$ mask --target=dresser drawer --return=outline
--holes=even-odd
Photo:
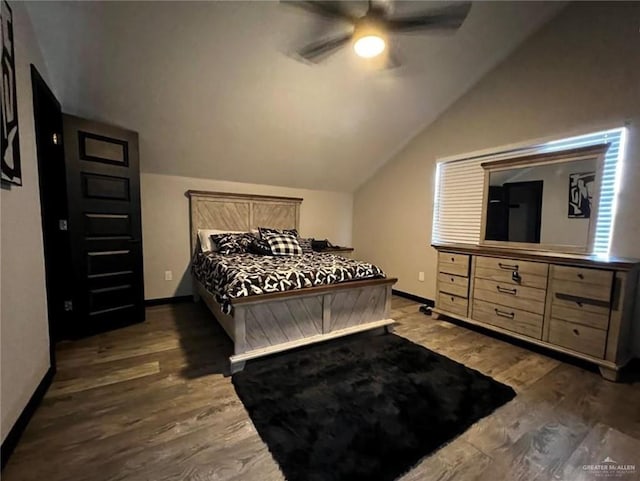
[[[584,299],[585,303],[591,300],[603,302],[606,304],[610,302],[613,283],[613,272],[593,269],[589,269],[552,265],[551,268],[551,289],[555,298],[557,294],[571,296],[577,300]]]
[[[591,311],[578,307],[568,307],[565,305],[558,303],[554,300],[551,307],[551,317],[583,325],[598,329],[604,330],[608,329],[609,317],[609,308],[600,308],[604,310],[597,312]]]
[[[552,279],[599,285],[603,288],[611,288],[613,280],[613,271],[573,267],[553,265],[551,267],[551,275]]]
[[[561,294],[563,293],[551,293],[552,297],[552,305],[557,306],[564,307],[577,310],[581,312],[585,312],[599,314],[603,316],[609,317],[610,308],[609,303],[602,301],[594,301],[586,300],[581,297],[566,295]]]
[[[602,330],[589,327],[574,323],[553,318],[550,320],[549,337],[549,342],[553,344],[586,354],[599,358],[604,358],[607,332]]]
[[[455,295],[466,298],[468,297],[468,278],[451,274],[439,273],[438,276],[438,289],[442,292]]]
[[[545,305],[545,300],[546,290],[528,287],[518,286],[511,284],[501,283],[485,279],[476,279],[474,287],[474,298],[504,306],[512,307],[526,311],[544,315]]]
[[[468,301],[466,298],[449,294],[443,292],[439,292],[437,302],[437,307],[445,311],[450,312],[467,318],[468,312]]]
[[[507,307],[473,298],[473,318],[477,320],[537,339],[541,339],[543,319],[543,315],[529,312],[511,307]]]
[[[476,259],[475,277],[499,282],[541,289],[545,289],[547,285],[548,264],[500,258],[484,257],[478,256]]]
[[[479,267],[505,271],[509,272],[518,271],[521,275],[526,273],[546,277],[548,273],[548,264],[544,263],[533,262],[511,259],[488,257],[478,256],[476,262],[477,267]]]
[[[580,282],[552,279],[550,286],[551,292],[554,298],[562,298],[566,295],[566,299],[589,304],[590,302],[595,305],[608,306],[611,300],[612,285],[607,286],[603,286],[596,284],[591,284]]]
[[[452,274],[465,277],[468,277],[469,267],[469,255],[440,252],[438,257],[439,265],[438,263],[439,272],[443,273]]]

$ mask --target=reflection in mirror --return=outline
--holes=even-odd
[[[485,241],[504,241],[551,245],[586,246],[588,242],[590,222],[597,165],[597,157],[567,162],[533,165],[503,170],[496,170],[489,173],[488,201],[486,215]]]

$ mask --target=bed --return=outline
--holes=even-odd
[[[303,282],[301,288],[294,286],[273,292],[262,290],[242,295],[235,291],[224,298],[213,292],[213,278],[206,275],[206,260],[201,257],[198,236],[198,229],[215,229],[247,232],[262,226],[280,229],[299,229],[301,198],[238,194],[190,190],[185,194],[189,197],[190,217],[191,251],[194,265],[193,278],[194,298],[204,302],[234,343],[234,352],[230,359],[230,373],[241,371],[248,360],[299,347],[360,332],[383,328],[389,332],[395,322],[389,317],[392,286],[398,279],[384,277],[373,269],[370,278],[351,280],[350,274],[340,276],[331,283]],[[308,263],[307,270],[313,270],[325,263],[333,262],[348,271],[357,261],[336,259],[331,261],[332,254],[308,254],[288,262]],[[209,262],[220,270],[228,269],[231,273],[256,259],[241,255],[234,258],[221,259],[209,258]],[[359,277],[368,274],[360,272]]]

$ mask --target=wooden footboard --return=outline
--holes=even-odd
[[[391,290],[397,279],[372,279],[365,280],[241,298],[232,301],[234,311],[233,316],[223,314],[214,298],[198,281],[194,280],[198,292],[234,343],[234,354],[230,357],[232,373],[241,370],[247,360],[355,333],[392,325],[394,321],[389,318]]]

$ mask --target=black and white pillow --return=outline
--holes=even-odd
[[[310,253],[314,253],[314,251],[312,247],[312,243],[313,239],[309,238],[300,238],[300,237],[297,239],[299,244],[302,249],[303,253],[307,254]]]
[[[252,242],[249,247],[249,252],[253,254],[271,256],[269,255],[273,255],[269,244],[266,240],[262,239],[255,238]]]
[[[250,245],[255,237],[249,233],[242,233],[240,234],[220,234],[212,235],[211,238],[217,247],[217,252],[224,255],[248,253]]]
[[[270,246],[272,254],[278,256],[289,256],[302,255],[303,253],[302,249],[300,246],[296,237],[288,234],[273,234],[266,237],[266,241]]]
[[[293,236],[297,238],[300,235],[296,229],[278,229],[262,227],[258,228],[261,239],[266,239],[266,237],[273,235],[281,234],[285,234]]]

